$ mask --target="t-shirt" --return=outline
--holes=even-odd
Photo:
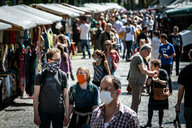
[[[80,39],[83,40],[88,40],[88,35],[90,27],[88,24],[81,24],[80,27]]]
[[[192,91],[191,80],[192,68],[192,64],[187,65],[184,69],[181,70],[181,71],[178,78],[178,83],[184,86],[185,90],[184,102],[184,106],[187,107],[192,107]]]
[[[48,70],[44,70],[43,73],[42,73],[37,74],[35,81],[35,85],[40,86],[41,86],[40,90],[39,101],[39,110],[40,112],[51,113],[57,113],[62,112],[64,111],[64,107],[63,103],[64,99],[63,98],[63,94],[64,88],[67,88],[68,86],[67,81],[67,77],[66,73],[59,69],[58,72],[54,73],[49,72]],[[42,75],[43,74],[43,77]]]
[[[181,35],[177,34],[179,35],[175,35],[171,34],[169,38],[170,43],[174,45],[175,46],[182,46],[183,44],[182,40]]]
[[[121,21],[117,20],[113,25],[113,26],[117,32],[118,33],[123,26],[123,23]]]
[[[147,67],[144,63],[143,57],[138,53],[136,53],[133,57],[130,64],[130,72],[128,80],[130,84],[137,85],[144,85],[146,79],[146,75],[142,74],[138,66],[138,65],[143,64],[146,69]]]
[[[91,92],[90,87],[90,86],[88,83],[87,89],[82,89],[78,83],[74,85],[70,87],[69,95],[70,97],[70,105],[73,105],[75,102],[75,107],[79,109],[85,111],[83,112],[92,111],[92,107],[99,104],[98,94],[98,90],[97,86],[93,84],[93,92]],[[73,92],[73,90],[75,85],[76,86],[76,90],[74,95]]]
[[[173,60],[173,58],[164,58],[164,55],[162,54],[168,54],[166,55],[171,56],[174,52],[175,54],[175,51],[174,46],[170,43],[166,44],[166,45],[162,43],[160,46],[159,51],[159,52],[161,55],[161,64],[164,65],[168,65],[172,64]]]
[[[125,41],[134,41],[134,34],[136,31],[135,27],[131,25],[130,26],[126,26],[124,30],[126,33],[126,37]]]

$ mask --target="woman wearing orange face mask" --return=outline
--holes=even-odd
[[[74,85],[70,87],[69,93],[70,101],[70,115],[71,113],[73,114],[69,125],[69,128],[89,128],[90,126],[90,121],[92,112],[99,104],[98,89],[96,85],[90,83],[90,73],[88,69],[80,67],[77,71],[77,74],[76,72],[78,82]]]

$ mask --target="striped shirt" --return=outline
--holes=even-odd
[[[94,74],[93,81],[97,82],[101,82],[101,81],[105,75],[104,69],[106,68],[101,64],[100,65],[96,65],[96,62],[93,66],[94,70]]]
[[[106,123],[108,123],[107,128],[140,128],[139,121],[137,117],[137,114],[131,109],[121,103],[120,104],[119,110],[109,122]],[[104,119],[104,105],[102,105],[94,110],[92,115],[90,124],[91,128],[104,128],[105,124]]]

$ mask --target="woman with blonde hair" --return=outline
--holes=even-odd
[[[120,59],[119,55],[117,51],[113,49],[113,45],[111,41],[112,40],[106,40],[104,44],[104,50],[105,56],[108,62],[109,67],[112,75],[114,75],[114,73],[117,68],[118,62],[119,64]]]
[[[69,125],[69,128],[85,128],[83,127],[89,128],[90,126],[90,121],[92,112],[99,104],[98,89],[96,85],[90,83],[90,73],[88,69],[80,67],[78,69],[76,74],[78,82],[74,85],[70,87],[69,95],[70,105],[69,116],[72,112],[72,116],[71,121]]]

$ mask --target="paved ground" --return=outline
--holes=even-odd
[[[13,104],[12,105],[7,107],[0,111],[0,128],[33,128],[37,127],[33,124],[33,114],[32,99],[26,97],[22,99],[20,98],[15,99]],[[178,89],[177,78],[175,75],[175,69],[174,67],[172,76],[173,84],[173,95],[169,97],[169,110],[165,110],[164,115],[163,124],[165,128],[173,128],[173,121],[175,117],[175,109],[174,107],[176,103]],[[125,89],[128,83],[126,79],[129,68],[129,63],[124,63],[126,62],[122,59],[115,74],[121,80],[122,84],[122,93],[120,97],[121,102],[130,107],[131,103],[131,95],[128,95]],[[91,75],[93,78],[93,71],[92,64],[91,66],[92,60],[90,59],[81,59],[80,60],[81,56],[74,56],[72,60],[73,70],[74,74],[75,74],[78,67],[85,67],[90,69]],[[145,95],[143,96],[142,97],[142,101],[139,107],[139,110],[138,117],[142,126],[146,124],[147,120],[147,108],[149,96]],[[158,126],[158,112],[154,112],[152,126],[153,124],[153,128],[157,128]],[[184,127],[184,120],[182,112],[180,115],[180,119],[182,124],[182,127]],[[73,85],[75,81],[71,81],[71,78],[69,81],[69,85]],[[188,63],[181,63],[181,68],[185,66]]]

